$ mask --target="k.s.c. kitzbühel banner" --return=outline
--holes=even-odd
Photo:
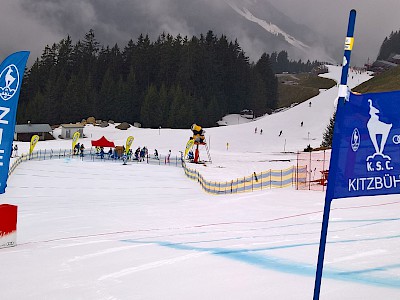
[[[360,95],[351,93],[348,101],[340,102],[337,112],[334,133],[334,143],[333,147],[337,152],[336,163],[330,166],[329,172],[332,177],[327,180],[333,180],[332,198],[340,198],[400,193],[400,115],[398,109],[400,101],[400,91],[395,92],[373,93]]]
[[[18,101],[26,64],[29,56],[29,51],[20,51],[22,52],[17,52],[7,57],[0,66],[0,194],[5,193],[6,184],[8,177],[8,173],[13,141],[17,108]]]

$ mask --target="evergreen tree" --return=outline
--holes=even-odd
[[[73,59],[73,47],[71,38],[69,35],[64,39],[62,39],[58,45],[57,65],[56,63],[56,65],[59,72],[63,72],[65,75],[65,77],[68,81],[73,71],[74,62]]]
[[[380,48],[379,54],[377,59],[380,60],[387,60],[393,54],[400,54],[400,31],[393,32],[393,30],[389,36],[385,38]]]
[[[332,143],[334,127],[336,112],[335,112],[333,116],[330,119],[330,121],[324,133],[323,134],[323,140],[321,146],[330,148],[332,147]]]
[[[96,59],[100,46],[99,42],[97,41],[95,37],[94,30],[90,29],[88,33],[86,33],[78,53],[80,53],[82,59],[81,64],[85,65],[84,66],[84,70],[88,72],[89,69],[93,64]]]
[[[72,123],[82,119],[84,117],[81,113],[81,106],[83,95],[81,86],[79,80],[77,76],[72,76],[68,83],[66,90],[63,96],[61,105],[62,111],[61,118],[61,122],[66,123]]]
[[[216,97],[213,97],[211,101],[209,103],[207,107],[207,115],[208,117],[205,126],[215,126],[217,121],[219,120],[221,115],[220,113],[220,109],[221,109],[217,100]]]
[[[44,99],[44,95],[40,92],[36,94],[32,100],[28,102],[26,107],[26,111],[29,112],[27,120],[31,121],[33,123],[39,123],[45,116],[42,109],[45,101]]]
[[[143,104],[141,108],[141,116],[142,124],[146,127],[158,128],[162,122],[162,114],[159,101],[159,95],[157,89],[155,85],[151,85],[148,90],[144,99]]]
[[[253,110],[253,113],[257,116],[263,115],[266,111],[267,98],[268,98],[267,94],[267,90],[265,82],[261,76],[258,72],[254,72],[252,78],[252,89],[251,87],[252,92],[250,96],[251,101],[249,106],[247,107],[252,110]]]
[[[126,93],[125,97],[126,97],[124,104],[127,105],[123,107],[127,110],[127,121],[136,122],[140,121],[140,96],[136,79],[136,76],[133,67],[131,67],[128,77],[126,81]]]
[[[260,95],[254,94],[256,98],[264,97],[263,104],[261,99],[257,100],[258,104],[254,107],[256,115],[261,115],[265,113],[268,107],[270,109],[276,109],[278,101],[277,90],[277,79],[273,71],[269,56],[265,53],[263,53],[260,59],[255,66],[255,71],[261,76],[255,76],[254,81],[255,79],[254,86]],[[260,86],[257,85],[262,84],[262,88],[260,91]],[[257,82],[261,79],[262,83]]]
[[[170,108],[168,124],[167,126],[173,128],[189,128],[193,119],[192,108],[190,105],[189,96],[184,94],[183,90],[181,88],[179,84],[176,88],[172,87],[170,91],[170,95],[172,98],[172,102]]]
[[[42,107],[43,117],[46,118],[46,115],[49,123],[54,124],[58,123],[60,121],[61,111],[62,111],[61,104],[62,96],[65,92],[67,85],[66,81],[62,81],[64,73],[57,73],[57,68],[53,67],[50,72],[50,75],[46,83],[45,92],[45,96],[43,95]]]
[[[287,72],[292,71],[289,69],[289,65],[288,54],[286,51],[282,51],[278,53],[277,58],[277,62],[276,66],[277,70],[277,73]]]
[[[98,104],[96,107],[96,111],[95,116],[103,120],[116,119],[114,118],[115,114],[114,111],[122,108],[118,105],[117,98],[117,94],[118,92],[116,84],[113,77],[111,75],[111,71],[108,69],[104,75],[102,84],[99,95]]]
[[[160,125],[163,127],[166,127],[168,123],[169,115],[169,109],[171,101],[169,95],[168,96],[168,91],[165,84],[162,84],[162,85],[159,92],[159,102],[160,110],[162,118]]]

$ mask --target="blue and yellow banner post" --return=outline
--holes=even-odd
[[[6,183],[7,183],[9,167],[15,128],[16,115],[19,96],[27,60],[29,56],[30,51],[21,51],[10,55],[4,60],[0,66],[0,194],[5,193]]]
[[[191,138],[187,143],[185,148],[183,160],[184,159],[187,157],[188,153],[193,146],[194,144],[194,139]]]
[[[333,141],[328,184],[326,193],[320,241],[316,274],[313,299],[318,300],[320,295],[320,290],[325,250],[331,204],[334,197],[334,193],[336,177],[336,172],[331,168],[337,165],[339,158],[339,154],[337,142],[338,142],[334,133]],[[334,126],[334,131],[336,131],[338,119],[339,109],[344,109],[344,104],[348,95],[348,89],[347,84],[348,72],[350,65],[350,57],[354,42],[354,32],[356,16],[356,12],[354,9],[350,11],[347,33],[344,48],[344,53],[341,77],[339,88],[339,95],[337,112],[335,125]]]
[[[37,135],[33,135],[31,138],[29,153],[29,157],[31,155],[35,147],[39,140],[39,136]]]
[[[72,141],[72,153],[74,153],[74,150],[77,143],[80,137],[80,132],[78,131],[76,131],[73,136]],[[78,148],[77,154],[79,154],[79,150]]]
[[[128,136],[127,141],[126,139],[125,154],[128,155],[129,151],[134,140],[134,137],[132,136]]]

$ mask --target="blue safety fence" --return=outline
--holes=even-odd
[[[45,149],[35,151],[30,154],[23,154],[15,159],[11,164],[9,171],[9,175],[11,175],[19,164],[26,161],[36,160],[40,161],[54,159],[77,159],[85,161],[99,162],[103,161],[105,162],[122,163],[122,158],[109,156],[106,153],[103,158],[94,149],[90,149],[84,152],[84,156],[73,154],[72,149],[61,149],[57,150],[51,149],[52,150]],[[181,160],[180,156],[169,156],[171,157],[160,155],[157,159],[153,156],[148,155],[140,161],[133,158],[129,157],[127,161],[129,163],[144,163],[156,165],[161,165],[181,167]]]

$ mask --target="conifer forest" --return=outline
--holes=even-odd
[[[153,43],[147,35],[140,35],[135,43],[132,39],[122,49],[117,43],[113,46],[102,46],[96,39],[94,31],[90,30],[83,38],[74,44],[69,36],[50,46],[46,46],[41,56],[26,70],[20,97],[17,116],[17,123],[48,123],[52,125],[79,121],[90,116],[103,120],[113,120],[117,122],[139,122],[145,127],[189,128],[191,124],[196,123],[206,126],[215,126],[217,121],[226,114],[237,113],[244,109],[251,109],[257,117],[278,107],[277,79],[276,72],[301,72],[310,71],[318,62],[289,61],[287,51],[269,54],[263,53],[257,62],[251,62],[237,41],[229,41],[225,35],[218,37],[211,31],[191,38],[162,33]]]

